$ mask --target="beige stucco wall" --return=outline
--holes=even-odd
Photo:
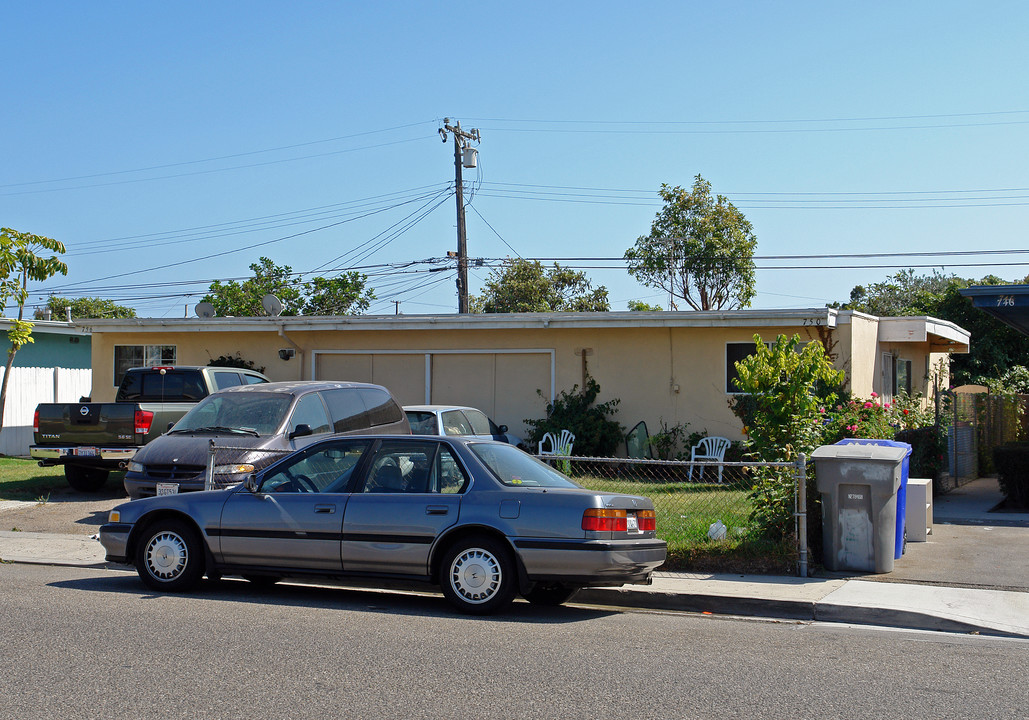
[[[779,334],[799,334],[804,341],[818,339],[813,329],[793,326],[737,327],[616,327],[570,328],[565,327],[372,330],[289,330],[284,338],[274,329],[217,332],[217,322],[183,329],[169,328],[154,332],[97,332],[93,334],[94,401],[111,401],[114,396],[114,346],[119,345],[175,345],[179,365],[206,365],[213,357],[236,354],[262,368],[271,380],[311,379],[347,379],[380,382],[389,386],[404,404],[424,403],[427,379],[432,402],[477,405],[519,434],[525,433],[523,419],[544,417],[546,400],[583,382],[585,368],[601,386],[600,402],[619,398],[617,418],[627,429],[644,419],[651,433],[659,431],[662,424],[689,423],[689,431],[703,431],[741,440],[741,425],[727,406],[725,344],[731,342],[752,342],[756,331],[769,342]],[[294,346],[299,348],[293,360],[280,360],[278,349]]]

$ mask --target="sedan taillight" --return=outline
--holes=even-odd
[[[590,508],[584,512],[582,520],[582,529],[586,531],[605,532],[627,532],[627,514],[625,509],[599,508]]]
[[[656,515],[654,510],[639,510],[637,514],[639,530],[644,532],[649,531],[656,531]]]
[[[134,420],[136,434],[145,434],[149,433],[154,417],[154,412],[142,410],[136,410]]]

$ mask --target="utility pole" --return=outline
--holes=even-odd
[[[462,167],[474,168],[477,164],[477,151],[469,145],[471,141],[480,142],[480,134],[476,128],[466,132],[462,130],[459,121],[452,126],[449,118],[444,118],[444,126],[438,130],[443,142],[447,142],[447,132],[453,133],[454,144],[458,247],[458,274],[457,285],[459,300],[459,313],[464,314],[469,313],[468,288],[468,260],[464,201],[463,198],[463,182]]]

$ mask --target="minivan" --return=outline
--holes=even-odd
[[[239,484],[248,475],[270,464],[284,455],[333,434],[410,434],[410,425],[400,405],[385,387],[366,383],[323,381],[290,381],[231,387],[207,396],[168,430],[136,453],[128,464],[124,480],[125,490],[131,499],[205,489],[207,466],[213,452],[213,487],[218,488]]]

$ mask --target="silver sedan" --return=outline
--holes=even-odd
[[[510,444],[453,437],[351,436],[324,440],[291,454],[233,488],[143,499],[116,506],[99,534],[109,561],[135,565],[142,582],[159,591],[190,590],[203,576],[240,575],[259,584],[290,576],[333,578],[360,577],[419,580],[439,585],[448,601],[464,612],[483,614],[502,610],[519,593],[531,602],[553,605],[567,601],[580,587],[647,583],[666,557],[666,543],[656,538],[654,505],[648,498],[587,490]]]

